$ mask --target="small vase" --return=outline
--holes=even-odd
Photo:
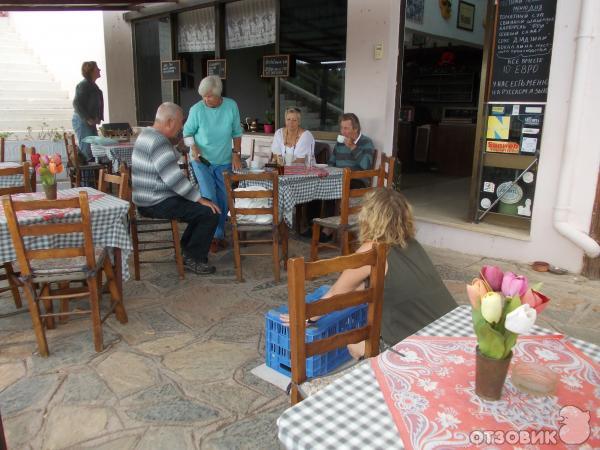
[[[268,134],[272,134],[274,131],[274,125],[272,124],[265,124],[263,125],[264,133]]]
[[[496,359],[490,358],[482,354],[477,346],[476,353],[476,369],[475,392],[480,398],[490,401],[498,401],[501,397],[503,388],[512,356],[512,352],[504,359]]]
[[[51,200],[56,200],[57,198],[57,184],[55,183],[53,184],[43,184],[44,194],[45,192],[46,199]]]

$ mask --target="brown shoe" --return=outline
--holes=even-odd
[[[210,250],[209,248],[210,253],[216,253],[219,251],[219,247],[216,239],[213,239],[210,246]]]
[[[216,239],[217,245],[220,251],[228,248],[228,241],[224,239]]]

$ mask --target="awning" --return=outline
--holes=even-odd
[[[68,10],[91,11],[97,10],[120,11],[140,11],[148,5],[157,5],[159,4],[168,5],[177,3],[177,0],[156,0],[134,1],[110,0],[96,0],[92,1],[84,0],[67,1],[47,0],[22,0],[18,1],[0,2],[0,11],[63,11]]]

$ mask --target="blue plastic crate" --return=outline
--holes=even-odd
[[[291,361],[289,327],[282,324],[279,318],[279,314],[288,312],[287,304],[269,311],[265,315],[266,322],[265,326],[266,344],[266,365],[287,376],[291,376]],[[336,334],[363,326],[367,319],[367,304],[334,312],[320,318],[317,323],[306,328],[306,342],[313,342]],[[323,354],[310,357],[306,359],[306,368],[307,378],[325,375],[352,358],[345,346]],[[307,297],[307,302],[316,301]]]

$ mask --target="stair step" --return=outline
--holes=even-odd
[[[15,54],[11,55],[7,55],[2,57],[2,62],[6,64],[26,64],[39,63],[39,59],[35,56],[31,54]]]
[[[72,102],[67,98],[28,98],[17,97],[13,98],[2,98],[2,108],[11,109],[35,109],[39,108],[46,109],[54,108],[63,109],[67,109],[72,108]]]
[[[8,62],[0,59],[0,73],[4,73],[10,71],[30,71],[35,72],[44,71],[44,67],[39,64],[35,63],[30,60],[23,62]]]
[[[72,128],[71,120],[63,119],[53,119],[49,120],[31,120],[25,123],[20,120],[0,120],[0,130],[7,132],[19,131],[29,126],[33,129],[59,129],[63,128],[68,129]]]
[[[48,73],[41,71],[37,72],[17,71],[5,71],[0,74],[0,83],[8,82],[13,81],[34,82],[45,81],[53,81]]]
[[[9,99],[19,98],[23,99],[32,98],[46,98],[65,99],[69,97],[65,91],[53,90],[17,90],[19,89],[8,90],[2,89],[2,85],[0,83],[0,101],[6,98]]]
[[[8,80],[0,78],[2,81],[2,90],[27,90],[33,88],[37,90],[43,90],[58,91],[61,89],[59,84],[57,82],[49,80],[40,80],[36,81],[22,80]]]

